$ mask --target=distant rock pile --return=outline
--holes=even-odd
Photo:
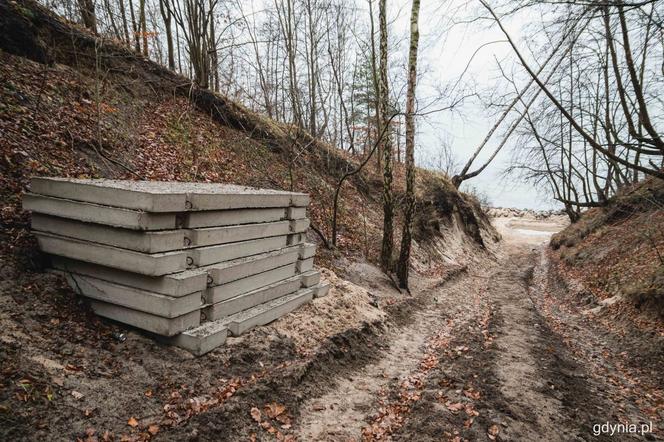
[[[547,219],[551,217],[564,215],[563,210],[546,210],[542,211],[530,209],[507,208],[499,207],[490,207],[487,212],[488,216],[492,218],[509,217],[524,218],[539,219]]]

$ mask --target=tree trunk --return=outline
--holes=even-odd
[[[118,41],[122,41],[122,36],[119,29],[116,24],[116,22],[114,16],[114,12],[112,8],[111,7],[109,0],[104,0],[104,5],[106,9],[107,14],[115,37]]]
[[[148,38],[146,21],[145,0],[140,0],[140,24],[143,46],[142,50],[145,57],[149,57],[148,44]]]
[[[391,132],[389,126],[392,120],[388,117],[389,107],[389,96],[387,67],[388,63],[388,45],[386,9],[386,0],[379,0],[379,19],[380,39],[379,50],[380,54],[379,71],[380,93],[380,118],[385,129],[385,136],[382,143],[383,163],[383,213],[384,217],[382,245],[380,258],[381,268],[386,272],[390,271],[392,266],[393,238],[393,217],[394,207],[392,191],[392,153]]]
[[[96,18],[94,0],[78,0],[81,17],[83,22],[84,26],[90,30],[95,34],[97,34],[97,22]]]
[[[209,63],[211,64],[210,69],[211,84],[215,92],[219,92],[218,56],[217,54],[216,39],[216,34],[215,27],[213,10],[214,8],[214,4],[213,0],[209,0],[209,6],[210,10],[209,13],[210,29],[209,42],[208,46],[210,51],[210,59]]]
[[[129,31],[127,18],[125,5],[124,0],[119,0],[119,7],[121,15],[125,42],[127,46],[130,46],[131,42]]]
[[[378,134],[382,132],[381,126],[380,105],[380,84],[376,59],[377,59],[375,43],[375,32],[373,6],[373,0],[369,0],[370,35],[370,43],[371,51],[370,55],[371,69],[371,76],[375,99],[373,101],[375,116],[374,127],[375,125],[375,131],[371,128],[369,110],[367,108],[367,138],[370,142],[372,133]],[[376,161],[377,171],[380,174],[382,167],[382,163],[381,159],[382,155],[382,149],[379,143]]]
[[[140,34],[136,20],[134,7],[133,4],[133,0],[129,0],[130,15],[132,24],[132,31],[134,36],[135,52],[141,53],[139,33]]]
[[[412,7],[410,29],[410,42],[408,62],[408,80],[406,104],[405,125],[406,134],[405,147],[406,187],[403,228],[399,259],[397,266],[397,277],[401,288],[408,288],[408,281],[410,262],[410,256],[412,235],[411,230],[415,204],[415,167],[414,160],[415,126],[414,122],[416,87],[417,83],[417,58],[419,37],[418,20],[419,16],[420,0],[413,0]]]
[[[167,46],[168,56],[168,68],[175,72],[175,67],[174,48],[172,30],[171,26],[172,22],[172,17],[170,9],[168,5],[168,0],[160,0],[160,10],[164,24],[166,35]]]

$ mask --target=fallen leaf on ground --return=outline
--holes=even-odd
[[[471,404],[467,404],[465,407],[465,411],[468,416],[472,417],[479,416],[479,412],[476,410],[474,408]]]
[[[495,424],[491,426],[488,431],[488,436],[491,440],[495,440],[498,433],[499,433],[500,429],[497,425],[495,425]]]
[[[153,425],[149,425],[148,430],[149,433],[154,436],[155,435],[159,432],[159,426],[155,424],[151,424]]]
[[[259,409],[255,407],[253,407],[250,412],[252,419],[258,423],[260,423],[262,419],[261,418],[261,413]]]
[[[283,405],[275,403],[271,403],[271,404],[265,406],[264,409],[268,417],[273,418],[280,415],[285,411],[286,407]]]
[[[127,424],[132,427],[134,427],[138,426],[138,422],[135,417],[131,417],[128,421]]]
[[[458,402],[457,403],[447,404],[447,406],[448,410],[454,413],[456,413],[463,409],[464,407],[464,405],[462,403]]]
[[[464,395],[469,398],[476,400],[479,400],[480,398],[480,392],[472,389],[473,388],[469,389],[464,391]]]

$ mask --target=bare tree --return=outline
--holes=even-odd
[[[139,19],[140,33],[142,40],[142,52],[145,57],[148,57],[149,53],[148,42],[148,36],[146,14],[146,0],[139,0]]]
[[[417,61],[419,37],[419,30],[418,25],[420,4],[420,0],[413,0],[410,23],[410,42],[408,60],[408,82],[405,119],[406,125],[406,147],[405,155],[406,177],[406,190],[404,206],[404,218],[400,251],[397,267],[397,277],[401,288],[408,288],[408,283],[412,235],[411,230],[415,204],[415,166],[414,161],[415,139],[415,125],[414,120],[417,77]]]
[[[525,110],[516,121],[522,123],[518,129],[520,136],[513,163],[508,172],[518,173],[528,181],[546,186],[556,199],[561,202],[571,221],[577,220],[584,208],[604,205],[613,194],[626,185],[639,179],[640,174],[663,178],[662,165],[664,161],[660,134],[656,126],[663,123],[659,116],[662,103],[657,97],[663,84],[661,72],[664,55],[662,41],[654,42],[652,30],[658,25],[653,18],[658,16],[653,2],[629,7],[621,2],[556,5],[560,10],[560,18],[546,28],[547,35],[552,36],[557,33],[556,26],[569,24],[567,17],[578,15],[578,7],[586,16],[577,36],[571,39],[563,60],[556,63],[566,68],[544,76],[533,70],[506,30],[497,14],[486,1],[481,1],[505,35],[521,65],[546,99],[526,102],[524,97],[518,96],[518,101]],[[532,53],[539,49],[529,48]]]
[[[388,65],[387,7],[386,0],[379,0],[379,27],[380,39],[379,50],[380,54],[379,73],[379,111],[378,118],[381,130],[385,128],[385,135],[382,140],[383,168],[383,235],[380,259],[381,268],[386,272],[391,271],[393,246],[393,228],[394,206],[392,191],[392,146],[389,110]]]
[[[208,88],[210,84],[211,62],[211,53],[214,53],[214,41],[210,41],[209,31],[211,22],[214,18],[214,11],[217,0],[183,0],[169,4],[164,4],[173,17],[187,44],[189,60],[194,76],[194,80],[201,88]]]
[[[160,11],[161,15],[164,25],[166,35],[166,39],[168,55],[168,65],[169,69],[175,71],[175,62],[174,47],[172,31],[172,16],[170,4],[170,0],[159,0]]]
[[[79,7],[81,16],[84,26],[92,31],[93,33],[97,34],[97,21],[95,11],[95,5],[94,0],[78,0]]]

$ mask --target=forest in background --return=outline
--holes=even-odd
[[[475,13],[473,20],[499,27],[505,38],[497,43],[510,44],[514,57],[494,60],[500,76],[495,91],[488,96],[462,75],[450,84],[438,83],[435,92],[415,93],[423,73],[418,71],[418,47],[420,1],[395,5],[384,0],[346,2],[335,0],[278,0],[252,3],[214,0],[44,0],[45,4],[66,18],[79,22],[94,34],[112,40],[187,77],[199,87],[225,95],[290,128],[288,136],[300,141],[308,135],[347,151],[361,161],[358,169],[349,166],[340,179],[338,190],[346,178],[369,164],[383,175],[383,242],[380,262],[385,271],[397,270],[405,287],[412,223],[417,121],[456,111],[468,100],[480,101],[493,125],[470,158],[461,160],[452,146],[440,145],[437,164],[458,186],[483,172],[507,145],[513,160],[504,174],[546,190],[563,208],[573,223],[586,208],[603,206],[621,189],[648,176],[663,180],[664,144],[659,128],[664,122],[660,92],[664,75],[664,41],[662,3],[654,0],[561,2],[553,1],[485,2],[447,2],[435,11],[440,15],[457,14],[463,5]],[[535,32],[521,39],[510,36],[509,20],[526,16]],[[394,217],[397,210],[405,213],[399,260],[393,263]],[[395,202],[393,162],[405,164],[405,196]],[[410,9],[410,30],[406,36],[394,23]],[[332,220],[332,244],[336,242],[336,220]],[[481,47],[463,61],[468,67]],[[456,18],[451,16],[448,32],[452,32]],[[441,20],[435,14],[423,20]]]

